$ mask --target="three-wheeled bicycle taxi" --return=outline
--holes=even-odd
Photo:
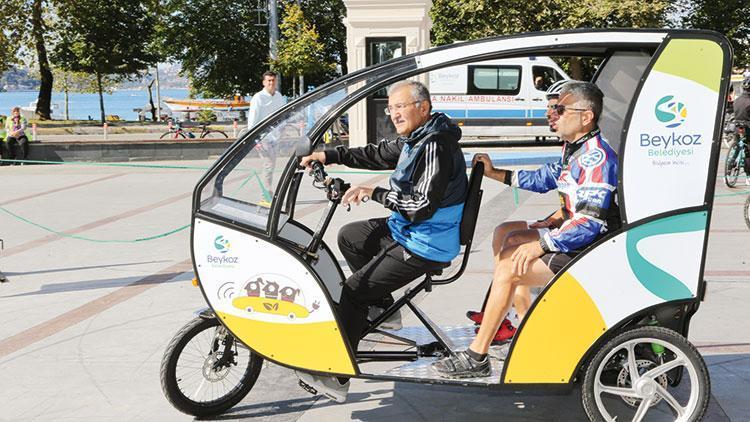
[[[305,95],[270,116],[231,146],[202,178],[194,190],[191,251],[198,284],[209,306],[175,336],[163,357],[161,377],[164,394],[177,409],[195,416],[215,415],[230,409],[249,393],[259,376],[264,359],[298,371],[347,377],[492,388],[510,391],[532,391],[545,388],[568,390],[580,385],[584,409],[591,420],[700,420],[705,413],[711,391],[707,368],[696,348],[687,341],[690,322],[706,293],[703,275],[732,52],[726,39],[714,32],[659,29],[645,30],[581,30],[523,34],[445,46],[406,56],[346,75]],[[431,373],[429,364],[466,346],[473,328],[440,327],[416,304],[415,298],[426,293],[441,294],[441,284],[458,283],[469,262],[477,219],[493,220],[493,209],[482,208],[482,166],[473,167],[461,223],[463,254],[451,268],[419,278],[382,315],[373,319],[362,336],[388,336],[399,350],[362,350],[355,354],[342,331],[337,307],[345,275],[325,236],[351,179],[382,181],[385,175],[350,172],[343,176],[317,165],[310,176],[299,167],[300,158],[320,146],[324,132],[346,111],[355,130],[363,113],[351,107],[392,83],[445,67],[485,60],[532,56],[591,56],[603,58],[593,80],[606,96],[599,126],[619,156],[618,200],[622,225],[581,252],[546,284],[524,319],[502,359],[494,359],[491,377],[453,380]],[[398,332],[381,329],[379,325],[401,309],[410,309],[423,327]],[[485,291],[478,287],[478,302]]]

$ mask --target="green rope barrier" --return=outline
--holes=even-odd
[[[53,234],[63,237],[98,243],[117,243],[121,244],[126,243],[135,243],[148,241],[166,237],[184,230],[190,227],[190,224],[188,224],[166,232],[151,236],[138,238],[130,240],[119,240],[115,239],[111,240],[103,239],[97,239],[58,231],[27,219],[1,206],[0,205],[0,210],[13,217],[19,220]]]

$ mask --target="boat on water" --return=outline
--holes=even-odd
[[[195,112],[204,109],[210,109],[214,111],[238,111],[249,110],[250,102],[245,100],[243,97],[239,97],[230,100],[214,99],[178,99],[168,98],[163,100],[173,112]]]

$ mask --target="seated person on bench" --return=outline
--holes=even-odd
[[[563,208],[563,221],[559,228],[554,229],[537,239],[503,249],[495,259],[493,280],[483,319],[476,337],[467,350],[457,352],[433,364],[433,369],[443,377],[458,378],[491,376],[491,367],[487,353],[500,324],[510,308],[516,288],[520,286],[543,286],[573,258],[574,254],[589,245],[605,233],[619,227],[619,211],[615,202],[617,181],[617,156],[600,132],[597,122],[602,110],[603,94],[592,82],[567,82],[562,89],[556,109],[558,115],[557,132],[566,143],[561,160],[554,164],[545,166],[535,171],[511,171],[492,169],[484,174],[507,184],[538,192],[546,192],[557,188]]]
[[[368,306],[380,302],[394,291],[429,272],[447,267],[460,250],[459,231],[468,186],[465,159],[458,142],[462,131],[443,113],[431,113],[432,107],[428,90],[422,83],[411,81],[402,81],[390,86],[386,112],[395,126],[399,137],[358,148],[338,147],[334,150],[314,153],[301,159],[301,165],[308,167],[313,160],[326,164],[343,164],[349,167],[376,170],[394,170],[390,177],[390,187],[351,186],[342,199],[342,204],[358,204],[371,198],[392,211],[390,217],[365,220],[347,224],[339,231],[338,244],[353,274],[345,281],[338,309],[342,326],[354,353],[367,324]],[[344,401],[349,387],[348,381],[298,372],[300,380],[336,401]]]

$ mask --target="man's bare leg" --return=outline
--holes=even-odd
[[[554,275],[541,259],[535,259],[531,264],[527,272],[522,276],[512,273],[512,267],[511,257],[516,247],[502,250],[496,267],[488,301],[483,320],[478,333],[469,348],[474,352],[480,354],[486,354],[499,327],[501,322],[509,310],[513,299],[513,294],[517,286],[541,286],[546,284]]]

